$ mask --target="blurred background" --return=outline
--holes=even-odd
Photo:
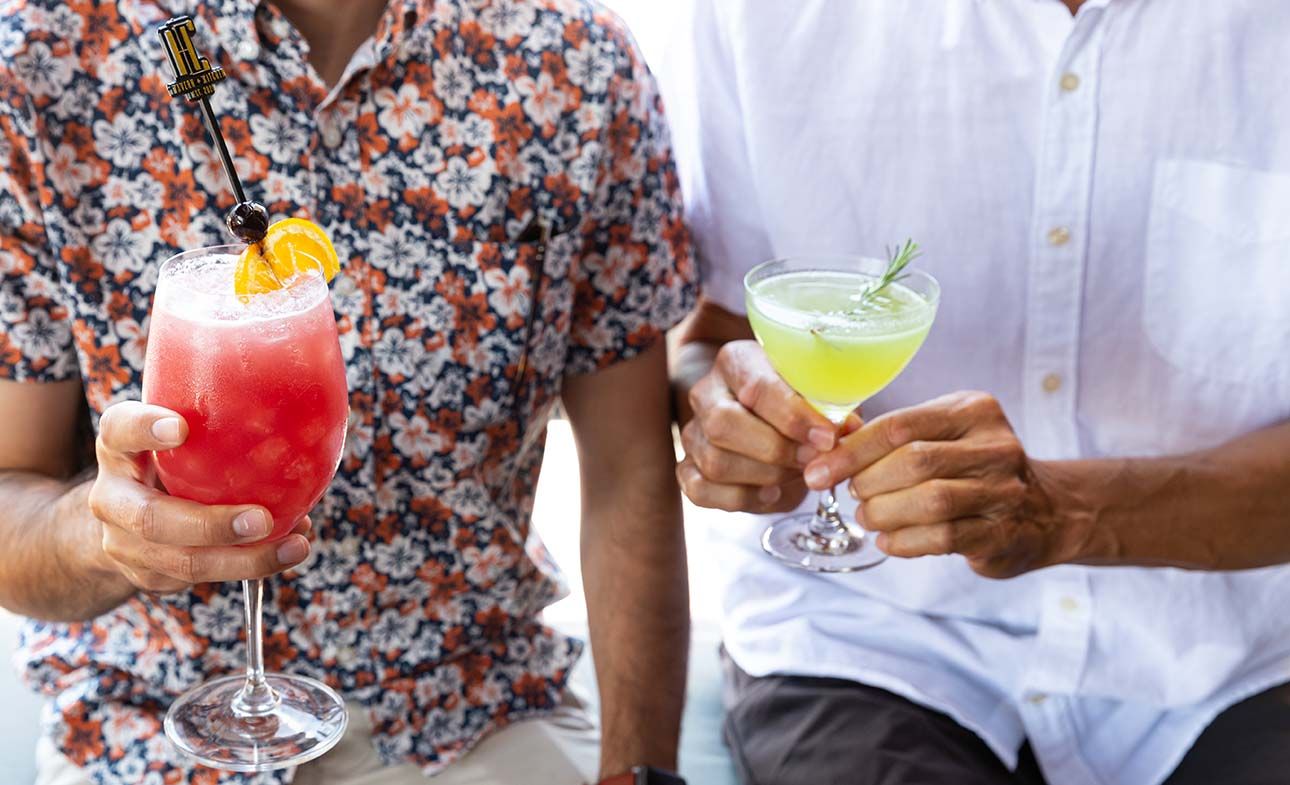
[[[689,694],[681,766],[692,785],[724,785],[735,781],[720,738],[720,682],[716,651],[718,645],[719,593],[713,569],[704,569],[704,533],[713,520],[713,514],[686,504],[686,514],[690,561],[691,596],[694,630]],[[548,622],[585,638],[586,616],[579,558],[579,490],[577,458],[568,422],[557,420],[552,422],[535,512],[535,526],[568,576],[572,594],[547,610]],[[18,682],[10,661],[21,620],[0,608],[0,707],[0,785],[30,785],[34,780],[34,748],[39,729],[40,699]],[[632,30],[652,68],[656,70],[668,59],[670,25],[686,0],[602,0],[604,4],[622,16]],[[576,678],[589,687],[595,682],[587,660]]]

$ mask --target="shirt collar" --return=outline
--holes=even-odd
[[[259,57],[264,43],[262,30],[256,18],[268,0],[219,0],[215,2],[202,2],[198,0],[171,0],[199,9],[196,13],[207,14],[209,23],[218,42],[236,60],[253,60]],[[377,52],[383,57],[423,20],[428,19],[434,0],[390,0],[373,37]],[[274,17],[281,16],[275,9],[263,9]]]
[[[265,8],[268,0],[163,0],[160,4],[168,16],[191,15],[198,28],[198,36],[207,50],[202,53],[231,72],[251,71],[263,53],[266,34],[272,35],[271,31],[264,29],[257,15],[267,19],[281,18],[277,9]],[[390,0],[373,38],[375,56],[379,60],[386,58],[418,25],[429,18],[435,0]]]
[[[396,46],[401,43],[416,27],[421,22],[428,18],[432,0],[390,0],[373,40],[380,57],[384,57]]]

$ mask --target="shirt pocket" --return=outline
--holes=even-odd
[[[544,248],[538,243],[473,241],[461,244],[428,238],[425,242],[425,258],[409,290],[379,299],[387,305],[381,317],[385,337],[392,328],[398,331],[392,342],[407,346],[406,353],[388,352],[399,367],[386,370],[388,376],[410,394],[404,404],[424,408],[431,418],[453,425],[461,434],[500,429],[512,424],[523,428],[534,419],[533,414],[557,388],[567,324],[568,303],[559,295],[568,259],[554,239]]]
[[[515,411],[522,373],[519,365],[527,344],[533,280],[537,272],[538,252],[536,246],[522,243],[475,242],[458,244],[432,240],[428,249],[431,268],[420,283],[415,305],[428,317],[427,358],[429,369],[425,403],[438,413],[449,413],[450,418],[460,417],[460,431],[470,433],[507,421]]]
[[[1145,331],[1155,351],[1175,369],[1206,384],[1241,385],[1273,392],[1290,384],[1290,174],[1272,173],[1202,161],[1168,160],[1157,163],[1148,232],[1143,316]]]

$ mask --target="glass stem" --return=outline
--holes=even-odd
[[[838,504],[834,494],[834,488],[830,487],[820,493],[816,512],[811,522],[810,527],[812,534],[831,540],[849,540],[853,538],[850,532],[843,523],[838,512]]]
[[[244,596],[244,610],[246,627],[247,653],[246,682],[233,702],[233,711],[240,716],[262,716],[273,712],[278,703],[278,697],[265,680],[263,657],[262,603],[263,583],[262,579],[242,580]]]

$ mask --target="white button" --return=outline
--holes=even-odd
[[[1059,247],[1067,244],[1071,238],[1071,234],[1069,229],[1065,227],[1055,227],[1050,230],[1047,235],[1047,239],[1050,245]]]
[[[1073,73],[1066,73],[1059,79],[1059,84],[1062,90],[1066,92],[1072,92],[1078,89],[1081,83],[1079,76]]]
[[[1062,383],[1062,377],[1056,373],[1050,373],[1045,375],[1042,381],[1042,387],[1045,392],[1054,393],[1061,389]]]
[[[1074,598],[1069,596],[1065,596],[1060,599],[1059,604],[1062,610],[1069,613],[1075,613],[1080,607],[1079,601]]]
[[[1026,701],[1036,706],[1041,705],[1047,700],[1048,696],[1042,693],[1032,693],[1026,697]]]

